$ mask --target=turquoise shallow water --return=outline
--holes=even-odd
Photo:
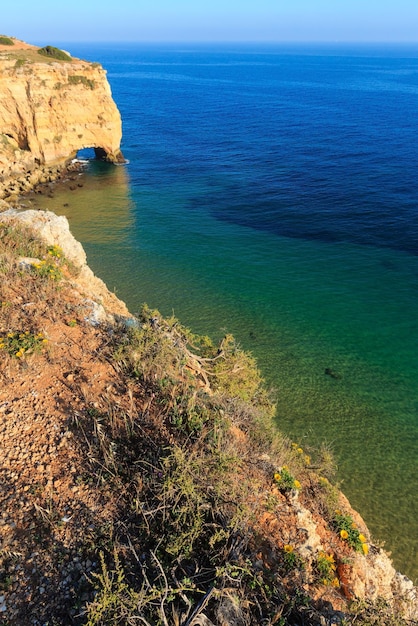
[[[174,313],[194,330],[220,337],[224,331],[233,332],[242,344],[256,355],[267,380],[277,389],[279,427],[305,447],[327,441],[336,455],[343,490],[367,521],[375,537],[393,551],[395,564],[410,576],[416,576],[417,485],[417,331],[415,319],[418,257],[392,250],[290,239],[219,221],[209,215],[185,210],[172,187],[168,190],[135,189],[129,183],[129,166],[112,168],[97,166],[83,178],[85,187],[72,192],[57,189],[54,199],[37,199],[38,205],[68,216],[74,235],[84,243],[92,269],[135,311],[144,301],[168,314]],[[338,380],[324,374],[328,367],[338,374]]]
[[[376,539],[386,542],[398,568],[418,580],[418,318],[418,49],[409,47],[242,47],[96,45],[82,47],[62,46],[79,56],[104,63],[124,124],[123,150],[130,164],[109,169],[92,163],[81,190],[56,192],[54,199],[41,199],[40,205],[68,215],[72,229],[85,246],[92,267],[135,311],[144,301],[168,314],[174,313],[195,331],[219,337],[227,330],[256,355],[267,379],[278,391],[277,425],[305,447],[327,441],[335,453],[343,490],[365,518]],[[337,379],[324,374],[327,367],[338,374]]]

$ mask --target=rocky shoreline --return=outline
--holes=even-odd
[[[63,165],[58,165],[40,166],[36,168],[8,180],[0,182],[0,199],[4,202],[0,205],[4,210],[8,207],[19,207],[22,201],[28,194],[33,193],[49,196],[53,193],[54,184],[59,183],[64,183],[73,184],[75,188],[83,185],[79,181],[79,175],[83,170],[83,164],[76,159],[72,159]]]
[[[19,196],[28,193],[31,189],[59,180],[74,168],[73,159],[79,150],[86,148],[94,149],[98,158],[116,163],[124,162],[120,149],[122,126],[120,114],[113,99],[105,70],[97,63],[91,63],[73,58],[62,60],[55,58],[50,59],[37,54],[38,48],[13,39],[13,46],[0,52],[0,199],[17,206]]]

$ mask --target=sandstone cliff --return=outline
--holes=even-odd
[[[40,56],[36,47],[26,45],[15,40],[15,46],[0,49],[0,182],[39,170],[43,166],[56,165],[61,166],[83,148],[95,148],[97,156],[115,162],[124,161],[119,148],[122,134],[120,114],[112,98],[105,71],[100,65],[79,60],[61,61]],[[32,184],[37,183],[36,172],[32,177]]]

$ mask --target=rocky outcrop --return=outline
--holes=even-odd
[[[87,304],[91,311],[91,322],[113,322],[117,319],[125,318],[132,318],[124,302],[118,299],[114,293],[110,292],[105,284],[100,278],[96,277],[87,263],[86,255],[82,246],[71,234],[67,218],[63,216],[58,216],[51,212],[30,210],[21,212],[10,209],[2,213],[0,221],[4,224],[18,224],[29,228],[44,242],[48,245],[58,245],[62,250],[65,257],[77,270],[77,275],[72,280],[73,286],[82,296],[88,300]]]
[[[25,175],[37,182],[37,169],[47,166],[61,166],[74,157],[78,150],[85,148],[94,148],[98,157],[113,162],[123,162],[120,146],[122,131],[120,114],[112,98],[105,71],[99,64],[73,59],[69,61],[59,61],[43,57],[37,53],[37,48],[33,47],[22,49],[17,44],[9,51],[0,51],[0,183]],[[5,196],[0,190],[0,197]]]
[[[416,625],[418,618],[418,595],[417,590],[412,581],[395,569],[388,554],[380,547],[371,543],[369,555],[365,556],[353,551],[348,559],[342,559],[337,568],[337,573],[340,578],[340,590],[347,600],[367,600],[373,603],[383,599],[401,615]],[[320,551],[326,551],[329,546],[324,539],[324,535],[321,523],[315,520],[310,510],[300,503],[295,496],[292,504],[295,510],[298,528],[303,528],[305,535],[305,541],[298,546],[299,554],[304,557],[307,563]],[[370,537],[370,533],[364,521],[357,511],[353,509],[344,494],[339,492],[339,503],[345,511],[350,513],[351,517],[366,536]],[[330,593],[329,601],[338,608],[343,609],[343,604],[336,602]]]

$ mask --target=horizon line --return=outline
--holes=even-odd
[[[235,40],[200,40],[150,39],[63,39],[58,38],[57,41],[64,41],[70,43],[107,43],[130,44],[134,43],[155,44],[177,44],[203,45],[207,44],[232,45],[238,44],[245,45],[307,45],[305,44],[314,45],[418,45],[418,40],[405,40],[401,41],[395,40],[311,40]]]

